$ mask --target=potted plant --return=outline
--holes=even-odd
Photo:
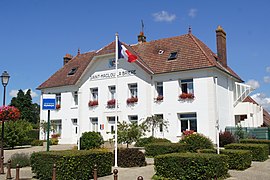
[[[98,101],[96,100],[91,101],[91,99],[88,104],[89,107],[97,106],[98,105]]]
[[[192,93],[183,93],[179,95],[179,98],[182,99],[194,99],[194,94]]]
[[[162,101],[163,100],[163,96],[162,95],[158,95],[156,99],[156,101]]]
[[[115,107],[115,103],[116,103],[115,99],[112,99],[107,101],[107,106],[110,107]]]
[[[138,98],[136,97],[131,96],[133,97],[129,98],[128,98],[126,102],[128,103],[126,104],[132,104],[138,102]]]
[[[61,107],[61,105],[60,104],[56,104],[56,108],[58,111]]]

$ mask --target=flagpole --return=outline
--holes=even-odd
[[[118,167],[117,162],[117,153],[118,155],[117,150],[118,149],[117,146],[118,146],[117,139],[118,135],[117,134],[117,128],[118,130],[117,126],[118,120],[117,122],[118,116],[118,92],[117,94],[118,90],[118,33],[114,34],[116,35],[115,44],[115,74],[116,80],[115,101],[115,167]]]

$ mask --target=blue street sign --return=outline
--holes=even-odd
[[[51,95],[52,94],[48,95],[43,95],[43,99],[42,108],[44,110],[55,110],[56,108],[56,102],[55,95]]]

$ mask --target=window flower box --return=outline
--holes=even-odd
[[[17,107],[11,106],[4,106],[0,107],[0,121],[16,120],[20,118],[20,113],[19,109],[15,108]]]
[[[107,106],[110,108],[115,107],[116,101],[115,99],[112,99],[107,101]]]
[[[89,101],[88,106],[90,107],[97,106],[98,105],[98,101],[96,100],[92,100],[94,101]]]
[[[60,104],[56,104],[56,108],[58,111],[61,107],[61,105]]]
[[[156,101],[163,101],[163,97],[164,98],[162,95],[158,95],[160,96],[157,96]]]
[[[136,97],[130,97],[132,98],[128,98],[126,102],[128,103],[126,104],[132,104],[138,102],[138,98]]]
[[[182,99],[194,99],[195,97],[193,93],[183,93],[179,95],[179,98]]]

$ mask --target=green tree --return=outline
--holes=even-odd
[[[31,91],[29,88],[25,94],[21,89],[20,89],[17,94],[17,97],[13,97],[10,104],[11,106],[15,106],[16,107],[20,110],[21,114],[21,119],[25,119],[25,120],[34,124],[37,124],[39,120],[39,108],[40,108],[38,104],[32,102]]]
[[[148,117],[147,117],[145,121],[143,122],[147,127],[151,129],[152,134],[153,138],[154,136],[155,129],[161,126],[163,126],[161,127],[167,129],[168,127],[169,122],[168,121],[163,119],[161,116],[157,115],[153,115]]]
[[[128,123],[124,121],[125,122],[118,122],[118,132],[117,139],[119,143],[123,143],[127,144],[127,148],[131,143],[136,142],[143,136],[144,136],[147,129],[144,123],[139,125],[134,123],[128,124]]]

